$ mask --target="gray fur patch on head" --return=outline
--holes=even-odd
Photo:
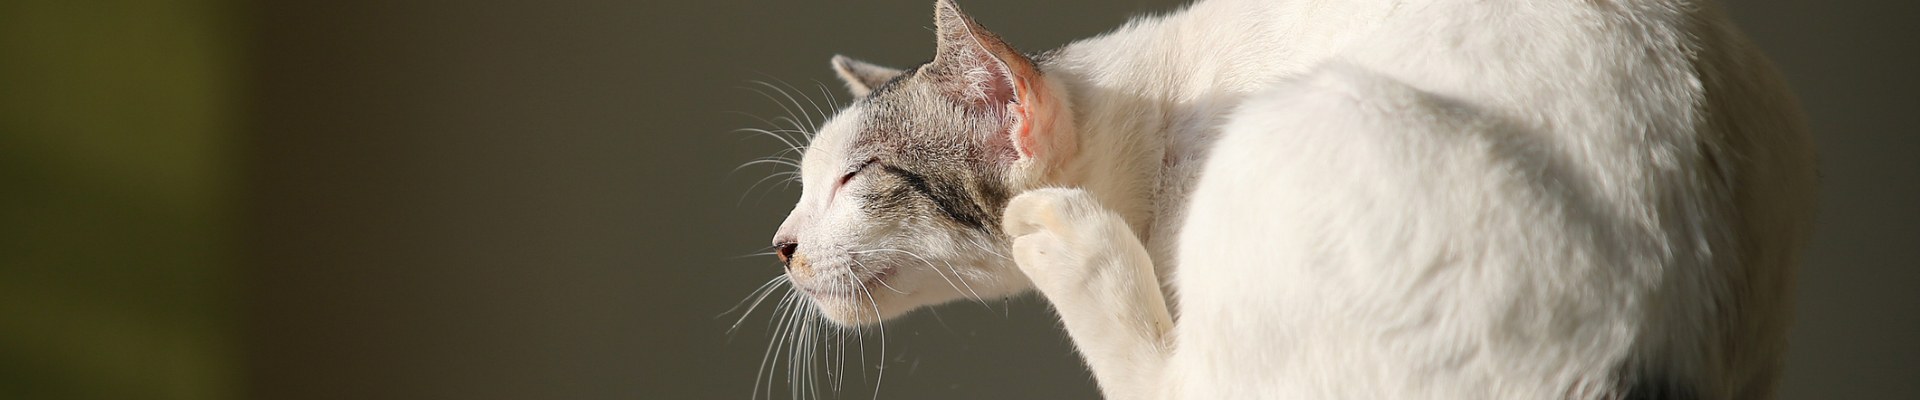
[[[1005,176],[1006,166],[1018,157],[1004,133],[1005,126],[998,118],[973,111],[944,92],[930,75],[911,74],[891,83],[862,102],[866,113],[848,152],[850,161],[875,163],[876,189],[866,193],[866,205],[875,218],[939,221],[961,228],[994,233],[998,231],[1000,215],[1011,195]]]
[[[933,60],[906,72],[884,74],[889,80],[879,84],[862,83],[870,92],[861,100],[865,113],[848,155],[852,162],[876,162],[886,185],[868,194],[868,206],[879,218],[912,218],[938,216],[928,220],[945,221],[970,230],[997,232],[1001,213],[1011,195],[1007,178],[1008,168],[1021,158],[1009,133],[1018,119],[1008,113],[1008,106],[1018,102],[1014,80],[1017,73],[1037,71],[1028,58],[973,21],[949,0],[936,2],[937,52]],[[859,77],[863,63],[839,57],[834,60],[844,76]]]

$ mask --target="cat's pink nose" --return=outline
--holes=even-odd
[[[793,256],[797,248],[797,243],[789,241],[785,241],[776,244],[776,250],[775,254],[782,263],[790,263]]]

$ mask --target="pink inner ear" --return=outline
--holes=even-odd
[[[1032,117],[1030,103],[1034,101],[1034,94],[1025,79],[1016,76],[1013,80],[1014,84],[1015,100],[1007,103],[1007,112],[1013,119],[1013,124],[1010,128],[1010,135],[1015,148],[1020,157],[1025,158],[1035,157],[1038,150],[1038,142],[1033,131],[1034,126]]]
[[[1013,69],[989,53],[983,51],[976,54],[977,68],[966,71],[968,84],[966,96],[981,104],[1010,103],[1019,101],[1019,76]]]

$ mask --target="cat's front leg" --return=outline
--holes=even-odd
[[[1170,350],[1166,339],[1173,323],[1149,255],[1122,217],[1100,205],[1088,192],[1076,189],[1041,189],[1025,193],[1010,201],[1004,220],[1007,233],[1014,238],[1013,249],[1017,264],[1046,299],[1054,305],[1076,346],[1085,357],[1108,399],[1150,398],[1159,390],[1160,372]]]

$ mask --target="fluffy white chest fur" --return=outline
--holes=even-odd
[[[945,0],[936,5],[940,41],[935,61],[903,72],[837,57],[835,66],[862,99],[826,123],[802,160],[803,196],[775,240],[791,276],[828,318],[847,324],[868,324],[928,304],[1036,289],[1054,305],[1108,398],[1584,399],[1769,398],[1781,368],[1793,270],[1810,229],[1815,189],[1811,144],[1794,100],[1767,63],[1710,1],[1210,0],[1039,56],[1020,54]]]

